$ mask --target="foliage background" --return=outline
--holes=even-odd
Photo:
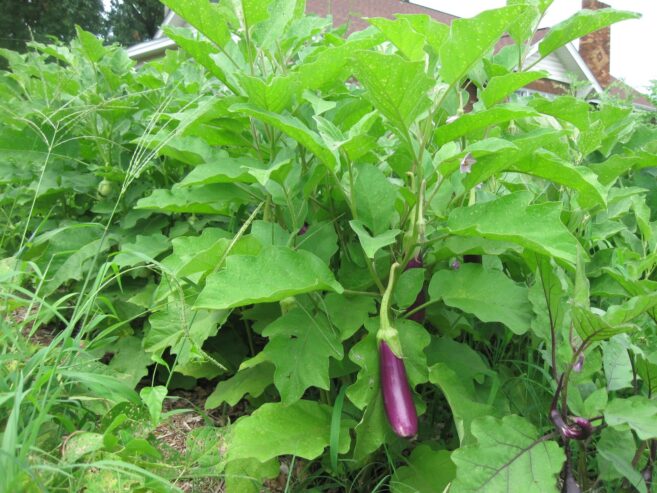
[[[70,45],[30,43],[28,52],[1,51],[10,68],[0,75],[1,253],[0,411],[2,488],[8,491],[167,491],[224,488],[228,491],[443,491],[558,491],[574,481],[584,491],[648,491],[655,462],[657,355],[655,127],[643,123],[624,101],[605,100],[597,107],[571,96],[518,98],[513,92],[544,74],[523,65],[533,32],[549,1],[523,1],[445,26],[422,16],[372,20],[370,29],[347,36],[326,19],[303,16],[303,1],[209,3],[199,0],[167,0],[167,4],[199,30],[171,29],[167,33],[182,49],[137,68],[120,47],[107,45],[81,28]],[[400,346],[421,424],[413,440],[396,437],[388,425],[379,382],[378,337]],[[579,15],[554,29],[537,47],[542,56],[584,33],[635,15],[612,10]],[[188,433],[175,435],[181,415],[194,417]],[[516,43],[494,53],[495,43],[508,31]],[[466,84],[474,85],[479,98],[468,114]],[[421,251],[422,267],[404,269]]]

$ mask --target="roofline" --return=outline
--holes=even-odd
[[[162,38],[164,35],[164,27],[168,26],[172,21],[175,17],[176,13],[172,10],[169,10],[165,18],[155,34],[154,39]]]
[[[144,42],[132,46],[127,49],[128,56],[133,59],[140,60],[154,56],[163,52],[167,49],[177,47],[176,43],[168,37],[162,37]]]
[[[655,112],[656,110],[654,106],[649,106],[642,103],[637,103],[639,102],[632,101],[633,106],[638,109],[645,110],[643,111]]]
[[[409,3],[409,4],[418,6],[419,7],[423,7],[426,9],[432,10],[439,13],[453,18],[452,20],[461,19],[464,18],[457,15],[451,14],[443,10],[439,10],[435,7],[431,7],[431,0],[400,0],[400,1]]]
[[[564,46],[587,78],[591,83],[598,94],[602,94],[603,89],[599,82],[589,67],[583,59],[578,51],[570,41]]]

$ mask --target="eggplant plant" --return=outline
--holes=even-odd
[[[167,489],[142,470],[162,475],[175,487],[185,475],[220,478],[228,492],[256,492],[284,472],[288,490],[373,491],[385,483],[392,492],[651,491],[657,448],[657,222],[657,128],[642,122],[628,103],[604,96],[597,106],[571,94],[522,96],[517,90],[548,75],[535,67],[559,48],[594,30],[638,16],[614,9],[579,12],[532,42],[550,1],[520,0],[446,26],[423,14],[368,19],[369,28],[351,34],[324,18],[305,15],[303,0],[229,1],[163,0],[194,29],[170,26],[165,31],[180,50],[136,68],[121,51],[83,33],[71,48],[37,45],[26,56],[2,51],[10,67],[0,78],[0,90],[11,111],[0,111],[0,162],[11,182],[0,193],[4,221],[22,225],[3,232],[0,275],[11,265],[10,284],[19,286],[20,297],[2,288],[5,309],[41,305],[85,354],[83,359],[65,345],[56,364],[79,364],[120,380],[129,392],[91,397],[75,392],[56,403],[79,403],[88,415],[110,416],[83,441],[73,454],[31,432],[29,450],[46,450],[69,471],[91,463],[82,485],[93,485],[93,468],[131,461],[139,466],[124,468],[138,487]],[[161,406],[183,389],[206,389],[204,425],[190,436],[185,456],[194,467],[184,468],[174,459],[163,468],[148,461],[158,454],[153,432],[168,415]],[[9,445],[0,462],[14,491],[55,468],[37,466]],[[22,435],[20,412],[30,399],[0,401],[0,421]],[[56,381],[51,371],[32,381],[6,375],[1,392],[32,396],[32,382]],[[126,440],[133,416],[145,416],[149,426],[136,443]],[[68,472],[47,480],[62,485],[75,476]],[[73,419],[61,419],[68,435],[77,431]]]

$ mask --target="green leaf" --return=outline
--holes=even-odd
[[[420,444],[413,451],[407,461],[407,465],[398,468],[390,482],[392,493],[429,493],[442,492],[454,478],[456,474],[456,468],[450,457],[451,453],[446,450],[434,450],[426,444]]]
[[[392,42],[407,59],[411,61],[419,61],[424,60],[425,56],[424,48],[425,38],[413,28],[407,19],[401,18],[395,20],[383,18],[369,18],[367,21],[381,31],[388,40]]]
[[[410,384],[413,389],[418,385],[428,381],[428,369],[426,361],[426,348],[430,344],[431,338],[425,327],[411,320],[405,319],[399,319],[395,321],[395,326],[399,332],[400,340],[403,352],[405,367]]]
[[[510,26],[508,31],[509,35],[516,43],[516,52],[520,52],[526,46],[522,46],[533,37],[547,7],[551,4],[552,0],[507,0],[507,5],[522,5],[527,7],[524,13]]]
[[[62,458],[64,462],[70,464],[76,462],[86,455],[103,449],[104,445],[103,434],[81,431],[70,435],[62,447]]]
[[[258,24],[265,21],[269,18],[270,14],[269,8],[272,4],[272,0],[235,0],[235,7],[241,12],[241,20],[245,29],[251,29]]]
[[[356,438],[356,442],[353,453],[353,460],[359,463],[364,463],[367,458],[383,444],[388,442],[393,439],[394,434],[391,429],[386,414],[381,389],[377,387],[370,402],[366,404],[361,420],[355,428]]]
[[[401,131],[405,133],[417,116],[429,106],[430,101],[427,95],[428,90],[434,85],[434,81],[424,72],[424,63],[407,61],[397,55],[390,55],[369,51],[356,51],[353,55],[353,73],[358,80],[366,89],[366,96],[377,109]]]
[[[560,327],[567,307],[565,300],[568,287],[565,280],[565,275],[551,258],[532,254],[528,263],[534,268],[532,260],[535,260],[535,276],[536,282],[529,289],[529,298],[536,316],[532,321],[532,329],[534,333],[546,341],[551,341],[550,326]]]
[[[606,387],[609,392],[632,387],[633,376],[632,365],[627,349],[628,343],[618,336],[616,336],[609,341],[602,343],[604,372],[607,384]]]
[[[400,274],[394,286],[393,297],[396,305],[400,308],[406,308],[412,305],[416,300],[424,284],[426,270],[421,268],[412,268]]]
[[[173,254],[163,260],[164,264],[179,276],[190,276],[199,272],[206,273],[213,271],[226,252],[232,241],[228,233],[222,229],[205,227],[199,236],[183,236],[172,239]],[[259,242],[254,236],[246,236],[237,241],[230,251],[230,255],[255,255],[262,249]]]
[[[389,230],[377,236],[371,236],[361,221],[351,220],[349,223],[351,227],[357,235],[364,251],[368,258],[373,259],[378,250],[394,243],[401,230],[397,229]]]
[[[140,390],[140,397],[148,409],[153,426],[157,426],[160,422],[163,402],[167,395],[167,388],[163,386],[158,386],[154,387],[145,387]]]
[[[253,117],[273,126],[301,144],[313,153],[328,168],[334,172],[338,166],[338,160],[335,153],[326,146],[318,134],[311,130],[301,121],[297,118],[289,115],[279,114],[263,110],[249,103],[242,103],[231,105],[230,111],[237,112]]]
[[[148,367],[153,363],[150,357],[141,346],[141,341],[138,337],[132,336],[124,336],[112,345],[112,349],[114,355],[108,365],[117,379],[135,388],[139,381],[148,374]]]
[[[641,315],[653,309],[657,306],[657,292],[653,292],[649,294],[636,296],[632,298],[620,305],[613,305],[609,307],[605,316],[605,320],[612,325],[624,324],[629,322]]]
[[[232,184],[212,184],[186,188],[162,189],[154,189],[150,196],[140,199],[134,208],[169,213],[220,214],[230,216],[235,206],[250,202],[250,196],[245,192]]]
[[[557,492],[557,476],[561,470],[565,457],[563,452],[554,440],[541,440],[535,427],[523,418],[511,415],[500,419],[487,416],[475,420],[472,425],[472,431],[478,443],[455,450],[452,454],[452,461],[457,465],[457,476],[450,489],[454,493],[478,491],[490,493],[505,493],[511,491],[520,491],[530,493],[540,493]]]
[[[218,183],[252,183],[256,182],[255,177],[248,172],[252,169],[261,170],[266,166],[264,164],[250,157],[244,157],[232,158],[226,155],[221,156],[216,156],[215,161],[201,164],[195,167],[177,186],[184,187],[199,185],[204,185]]]
[[[449,36],[442,46],[440,52],[440,58],[441,62],[440,75],[445,82],[451,85],[459,80],[492,49],[511,24],[517,20],[525,11],[524,7],[513,6],[484,11],[475,17],[468,19],[456,19],[452,22]]]
[[[228,315],[227,311],[197,311],[193,316],[186,306],[182,307],[179,299],[169,298],[165,308],[154,313],[149,318],[149,328],[143,340],[144,351],[160,355],[166,348],[170,348],[171,353],[180,355],[178,363],[183,364],[197,356],[198,350],[207,338],[216,334],[218,325],[222,324]]]
[[[341,340],[345,340],[352,336],[357,330],[361,328],[369,317],[369,314],[374,313],[376,309],[374,298],[366,296],[356,296],[350,297],[343,294],[329,293],[324,300],[324,305],[327,310],[327,315],[331,323],[341,331]]]
[[[569,42],[617,22],[629,19],[637,19],[641,15],[636,13],[605,8],[606,9],[593,10],[585,9],[579,10],[571,17],[552,27],[548,33],[539,44],[539,51],[542,58],[546,57],[550,53]]]
[[[494,372],[489,369],[481,354],[473,349],[467,344],[458,342],[446,337],[433,337],[431,343],[426,350],[428,364],[432,366],[438,362],[447,364],[463,381],[471,380],[481,384],[487,375],[494,375]]]
[[[208,397],[205,403],[205,409],[215,409],[225,402],[230,406],[235,406],[247,393],[253,397],[259,397],[269,385],[273,384],[274,366],[267,362],[265,362],[255,366],[238,371],[235,375],[226,380],[219,382],[216,388]]]
[[[633,331],[638,328],[634,325],[629,324],[613,325],[604,319],[604,311],[593,308],[583,307],[577,304],[573,304],[571,308],[571,315],[573,324],[576,330],[582,339],[592,341],[590,342],[605,340],[619,334]]]
[[[480,95],[480,99],[488,108],[509,96],[519,89],[537,80],[548,77],[547,71],[530,71],[528,72],[514,72],[503,75],[492,77]]]
[[[289,296],[320,290],[331,290],[341,294],[343,289],[326,265],[317,257],[307,251],[296,251],[283,247],[264,248],[257,256],[228,256],[225,269],[210,275],[195,304],[195,308],[225,309],[257,303],[279,301]]]
[[[541,113],[552,116],[558,119],[571,123],[581,130],[584,131],[588,129],[590,124],[589,113],[592,107],[585,101],[572,96],[561,96],[551,100],[540,97],[536,97],[529,101],[529,105],[535,108]]]
[[[621,176],[633,169],[642,169],[648,167],[653,167],[657,165],[657,158],[655,155],[647,154],[627,155],[613,154],[605,161],[598,163],[593,163],[588,165],[589,169],[598,175],[598,180],[605,186],[611,185]]]
[[[231,32],[225,8],[222,3],[222,5],[195,0],[163,0],[163,3],[218,46],[222,47],[230,40]]]
[[[490,126],[501,123],[524,118],[538,116],[538,112],[529,107],[517,104],[507,104],[503,105],[498,105],[493,108],[471,113],[464,114],[451,123],[437,127],[434,136],[437,145],[442,145],[472,132],[485,129]]]
[[[355,181],[353,192],[357,219],[361,221],[376,235],[388,230],[393,220],[395,213],[395,204],[397,193],[396,187],[390,182],[379,168],[371,165],[365,165],[358,168],[358,174]]]
[[[640,376],[650,395],[654,395],[657,390],[657,352],[652,353],[644,356],[638,355],[635,362],[638,375]]]
[[[312,253],[318,257],[328,265],[329,265],[333,256],[338,250],[338,238],[333,222],[319,222],[311,225],[302,236],[296,238],[296,248],[304,250]]]
[[[262,490],[262,485],[265,479],[274,479],[280,475],[280,464],[278,460],[273,459],[263,462],[253,459],[241,459],[228,462],[222,475],[225,479],[225,493],[260,493]]]
[[[60,251],[56,252],[52,264],[47,265],[54,269],[57,265],[56,256],[65,259],[49,280],[45,284],[42,294],[48,295],[53,293],[64,283],[71,280],[81,280],[88,271],[92,267],[92,263],[96,256],[105,252],[112,246],[113,241],[103,240],[99,238],[81,246],[78,249],[71,252],[67,251]]]
[[[350,75],[350,69],[348,61],[354,51],[360,49],[367,50],[383,42],[383,36],[379,33],[369,33],[365,35],[361,32],[359,37],[355,37],[340,45],[317,49],[296,68],[300,78],[301,86],[305,89],[327,91],[344,82]]]
[[[413,29],[424,37],[427,44],[436,56],[439,52],[441,47],[449,35],[449,26],[443,23],[437,21],[430,16],[425,14],[396,14],[396,18],[405,20],[410,23]]]
[[[305,1],[301,0],[272,0],[267,2],[268,6],[268,18],[257,24],[253,29],[253,38],[261,47],[266,48],[273,49],[281,39],[286,39],[286,28],[296,19],[302,16],[305,8]],[[262,2],[254,2],[255,5],[262,4]]]
[[[429,380],[441,389],[449,405],[461,445],[472,443],[474,438],[471,431],[472,422],[477,418],[498,414],[490,404],[483,401],[478,397],[472,380],[463,377],[445,363],[437,363],[429,369]]]
[[[596,449],[600,479],[607,481],[617,479],[624,477],[628,471],[635,471],[634,474],[630,472],[630,476],[635,475],[635,479],[640,479],[640,473],[631,466],[631,462],[635,454],[637,449],[633,433],[629,430],[619,431],[608,426],[601,430],[600,437],[596,445]]]
[[[646,493],[647,491],[645,483],[640,472],[632,466],[632,460],[636,450],[635,439],[630,431],[620,432],[611,428],[602,429],[601,437],[596,446],[596,450],[600,473],[600,478],[607,481],[623,477],[628,479],[630,485],[637,489],[638,493]]]
[[[552,202],[530,205],[533,196],[528,192],[517,192],[491,201],[453,210],[448,219],[447,226],[451,233],[464,236],[478,236],[484,238],[515,243],[541,254],[552,256],[574,264],[576,260],[576,255],[578,242],[561,221],[561,204]]]
[[[328,322],[325,316],[318,314],[312,315],[307,311],[297,308],[285,314],[263,330],[262,335],[271,339],[263,350],[267,360],[275,364],[274,382],[284,404],[291,404],[300,399],[308,387],[316,387],[326,390],[330,389],[329,370],[329,357],[340,361],[343,356],[343,347],[338,333]]]
[[[532,316],[532,310],[528,298],[528,289],[518,285],[500,271],[484,269],[481,265],[473,264],[463,264],[459,270],[441,270],[432,277],[429,287],[429,296],[431,300],[441,299],[447,305],[472,314],[484,322],[501,322],[516,334],[524,334],[530,327]]]
[[[597,206],[606,206],[607,189],[599,183],[595,174],[585,167],[581,166],[574,166],[569,162],[546,150],[538,150],[533,156],[531,160],[519,160],[508,166],[508,170],[527,174],[543,178],[578,191],[579,203],[586,208]]]
[[[323,99],[313,92],[308,90],[305,90],[302,95],[304,99],[310,103],[313,109],[314,115],[318,116],[334,108],[338,104],[334,101],[330,101]]]
[[[534,152],[542,148],[554,148],[558,149],[563,147],[562,143],[565,133],[564,131],[558,131],[541,128],[521,135],[513,139],[510,146],[505,148],[500,145],[500,151],[485,155],[480,158],[463,180],[463,184],[468,190],[494,176],[520,160],[531,160]],[[442,172],[448,174],[459,169],[459,163],[455,162]]]
[[[281,455],[293,455],[310,460],[319,457],[330,442],[330,426],[332,410],[329,406],[306,400],[300,400],[289,406],[279,403],[266,403],[251,414],[238,420],[232,428],[227,444],[229,461],[250,458],[263,462]],[[339,443],[339,451],[344,454],[349,450],[350,442],[347,422],[342,422]]]
[[[180,28],[173,26],[164,26],[164,31],[167,36],[176,43],[176,45],[186,52],[220,81],[236,90],[233,84],[227,75],[211,56],[216,55],[220,52],[215,45],[203,39],[199,39],[188,28]]]
[[[604,413],[606,423],[610,426],[615,428],[624,429],[628,426],[634,431],[641,440],[645,440],[657,438],[657,401],[651,400],[644,396],[634,396],[625,399],[617,398],[610,401],[607,406]]]
[[[157,233],[146,236],[142,235],[137,235],[133,243],[126,243],[122,245],[120,251],[112,260],[120,267],[127,267],[139,264],[146,261],[146,259],[153,259],[170,248],[170,243],[168,238],[160,233]]]
[[[240,74],[239,79],[242,86],[250,103],[259,108],[274,113],[279,113],[289,108],[293,97],[297,91],[297,80],[295,76],[277,76],[272,78],[267,82],[257,77]]]
[[[77,25],[75,27],[76,33],[84,52],[91,62],[96,63],[103,57],[106,52],[102,41],[93,34],[84,30]]]

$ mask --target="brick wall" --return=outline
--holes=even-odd
[[[604,87],[608,86],[611,82],[610,69],[610,49],[611,31],[609,27],[606,27],[581,38],[579,52],[582,58],[586,63],[600,84]],[[596,10],[609,7],[608,5],[596,0],[582,0],[582,9]]]
[[[434,10],[397,0],[306,0],[306,11],[320,16],[332,15],[334,25],[337,26],[348,23],[350,33],[370,26],[363,18],[374,17],[394,18],[394,14],[400,13],[405,14],[425,14],[430,16],[442,23],[449,24],[458,17]]]

